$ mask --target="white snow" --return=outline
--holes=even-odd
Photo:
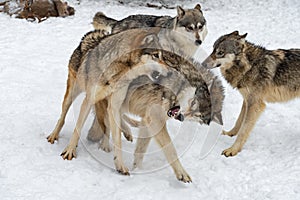
[[[91,114],[83,131],[77,151],[78,158],[68,161],[63,160],[59,155],[67,144],[73,130],[81,99],[77,100],[68,115],[58,143],[51,145],[45,138],[52,131],[59,116],[66,84],[68,60],[84,34],[92,29],[91,21],[94,14],[99,10],[111,17],[120,19],[128,15],[139,13],[174,16],[177,10],[159,10],[143,7],[122,6],[116,3],[108,3],[97,1],[81,1],[81,5],[76,5],[74,0],[69,3],[75,6],[76,12],[75,16],[64,18],[51,18],[39,24],[12,18],[0,12],[0,106],[0,131],[1,135],[0,146],[0,200],[17,199],[124,199],[229,199],[233,200],[248,199],[286,199],[293,200],[300,199],[300,122],[300,99],[281,104],[270,104],[256,125],[242,152],[231,158],[221,157],[221,151],[231,146],[236,139],[218,135],[220,131],[212,132],[211,138],[218,138],[208,145],[205,141],[209,128],[189,122],[181,124],[171,120],[169,124],[170,132],[183,165],[194,181],[190,184],[184,184],[178,181],[157,145],[152,142],[144,161],[143,169],[133,170],[130,177],[117,174],[114,170],[112,153],[105,153],[98,149],[98,145],[87,141],[86,135],[92,119]],[[243,33],[248,33],[247,40],[271,49],[280,48],[299,48],[300,24],[300,1],[294,0],[274,1],[270,0],[260,1],[243,0],[239,1],[205,1],[202,5],[208,24],[208,36],[202,47],[207,54],[212,50],[213,42],[221,35],[237,30]],[[227,131],[233,126],[241,107],[242,99],[239,93],[224,82],[226,89],[226,97],[224,107],[224,127]],[[123,156],[128,167],[132,165],[135,144],[123,140],[124,151]],[[198,2],[188,3],[185,7],[193,7]],[[205,158],[202,151],[209,152]],[[210,152],[208,147],[215,144]]]

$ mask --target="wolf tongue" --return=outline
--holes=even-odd
[[[175,107],[170,108],[167,113],[168,116],[170,117],[174,117],[179,111],[180,110],[180,106],[173,106]]]

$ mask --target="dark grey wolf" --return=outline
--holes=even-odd
[[[125,18],[119,21],[106,16],[101,12],[96,13],[93,19],[93,25],[96,30],[104,30],[110,33],[117,33],[129,29],[151,27],[160,27],[164,28],[171,29],[182,35],[187,40],[195,41],[194,43],[197,45],[201,45],[207,34],[206,20],[203,15],[200,4],[198,4],[192,9],[184,9],[178,5],[177,10],[177,16],[173,17],[167,16],[141,15],[132,15]]]
[[[300,49],[291,49],[287,50],[283,49],[272,50],[268,50],[263,47],[253,44],[245,40],[247,34],[239,35],[238,31],[220,37],[214,44],[214,48],[212,53],[203,63],[204,66],[211,68],[220,67],[221,72],[225,79],[230,83],[233,88],[237,88],[243,97],[243,105],[239,116],[234,127],[229,131],[223,131],[223,134],[231,136],[238,135],[234,144],[229,148],[223,151],[224,156],[235,156],[242,148],[255,124],[259,117],[265,109],[267,102],[273,103],[276,102],[285,102],[300,96]]]

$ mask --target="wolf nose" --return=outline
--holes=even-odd
[[[211,120],[210,118],[206,118],[208,119],[204,119],[203,122],[208,125],[210,124]]]
[[[202,41],[200,40],[195,40],[195,43],[197,46],[202,44]]]

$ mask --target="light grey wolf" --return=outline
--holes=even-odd
[[[207,33],[206,21],[203,15],[200,4],[198,4],[192,9],[184,9],[179,6],[177,8],[177,16],[173,18],[169,16],[138,15],[133,15],[118,21],[114,19],[107,17],[101,12],[96,13],[93,19],[93,24],[96,31],[87,34],[88,37],[82,39],[82,43],[86,43],[94,45],[98,43],[94,41],[100,40],[105,35],[114,34],[129,29],[148,27],[160,27],[168,29],[173,31],[167,31],[161,30],[162,33],[156,35],[165,35],[164,41],[165,45],[176,43],[177,49],[183,50],[184,54],[191,56],[195,53],[197,47],[187,43],[195,40],[195,45],[200,45],[206,37]],[[94,120],[95,126],[93,125],[89,132],[88,139],[92,141],[98,141],[102,138],[98,138],[101,134],[96,133],[99,128],[103,132],[109,132],[108,127],[104,125],[103,118],[100,124],[100,128],[97,124],[97,119]],[[125,137],[130,141],[132,141],[130,130],[126,125],[122,123],[122,129]],[[104,99],[102,106],[100,101],[95,107],[104,108],[107,103]],[[106,146],[101,143],[100,146],[105,152],[110,150],[102,147]],[[81,52],[79,57],[85,54],[85,50],[82,54]],[[100,37],[97,31],[101,31]],[[172,47],[168,47],[169,49],[173,49]],[[106,116],[104,112],[102,116]],[[81,63],[77,61],[74,63]],[[180,51],[175,53],[181,53]],[[97,38],[96,40],[92,38]]]
[[[96,30],[98,29],[107,31],[109,33],[117,33],[129,29],[149,27],[160,27],[170,29],[177,32],[177,34],[181,34],[186,40],[188,39],[192,41],[197,45],[200,45],[206,37],[207,33],[206,21],[203,15],[200,4],[198,4],[192,9],[184,9],[177,5],[177,16],[173,17],[167,16],[141,15],[132,15],[125,18],[119,21],[111,18],[107,17],[101,12],[96,13],[93,19],[93,25]]]
[[[157,40],[151,40],[148,36],[148,31],[140,31],[128,30],[137,34],[132,34],[133,37],[125,37],[126,31],[106,38],[100,41],[96,47],[87,52],[83,58],[77,73],[74,72],[69,64],[69,74],[67,84],[67,88],[62,108],[62,114],[52,134],[48,136],[48,140],[51,144],[56,140],[63,125],[66,114],[74,98],[81,92],[86,92],[86,97],[83,102],[75,130],[69,144],[63,152],[62,155],[64,159],[72,159],[75,155],[76,148],[80,134],[81,129],[92,105],[96,102],[110,96],[117,89],[116,84],[122,79],[123,82],[130,80],[147,70],[147,66],[151,71],[156,65],[149,65],[150,62],[163,66],[159,59],[151,56],[151,49],[144,53],[145,47],[151,47],[151,42],[155,43]],[[118,157],[115,161],[117,169],[118,170],[126,173],[122,162],[122,158]],[[137,35],[142,35],[146,36],[142,38],[138,38]],[[112,132],[116,134],[117,130],[112,130]],[[152,51],[157,51],[155,47]],[[107,107],[112,107],[109,103]],[[113,127],[112,122],[110,122],[112,128]],[[115,119],[118,117],[114,114]],[[160,67],[155,70],[160,70]],[[118,140],[115,144],[117,145]]]
[[[222,124],[222,117],[221,113],[224,96],[221,81],[215,79],[212,73],[205,69],[198,63],[192,60],[185,59],[181,56],[168,52],[162,51],[162,59],[166,64],[171,66],[178,71],[170,72],[167,77],[160,78],[154,83],[144,77],[140,77],[130,83],[127,94],[122,106],[122,113],[131,113],[140,116],[143,120],[139,123],[133,122],[125,114],[124,119],[132,125],[140,128],[135,154],[134,167],[140,166],[149,143],[152,137],[154,137],[163,150],[168,161],[172,167],[178,179],[184,182],[191,182],[190,176],[185,171],[177,158],[177,154],[166,128],[166,122],[169,118],[168,113],[174,114],[176,119],[182,120],[184,119],[207,124],[212,120]],[[96,108],[96,115],[99,121],[95,120],[89,134],[91,138],[96,137],[99,141],[102,137],[101,146],[102,149],[110,149],[109,144],[109,133],[99,131],[99,124],[109,130],[109,124],[105,123],[106,113],[101,109]]]
[[[80,135],[81,129],[90,110],[92,105],[106,98],[110,98],[112,94],[120,89],[123,93],[127,91],[126,85],[133,79],[143,74],[149,74],[152,70],[159,71],[165,68],[173,68],[177,70],[179,66],[174,67],[166,64],[161,57],[159,53],[157,53],[157,49],[163,49],[164,35],[157,36],[157,34],[161,34],[160,29],[156,28],[143,29],[145,30],[137,29],[128,30],[105,38],[98,42],[96,46],[88,51],[81,59],[80,65],[77,73],[71,68],[77,65],[69,66],[69,74],[67,84],[67,89],[63,103],[61,116],[53,132],[49,135],[48,140],[51,143],[58,139],[59,133],[63,125],[66,114],[74,98],[81,92],[86,92],[86,97],[83,102],[73,135],[68,145],[62,153],[62,157],[66,159],[71,159],[75,156],[76,148]],[[111,97],[112,101],[108,101],[108,116],[114,144],[114,159],[117,171],[123,174],[129,174],[127,169],[123,163],[122,159],[120,130],[117,124],[120,124],[120,109],[117,105],[122,104],[123,100],[117,98],[117,103]],[[121,85],[117,83],[121,80]],[[123,89],[118,87],[123,85]],[[77,47],[77,52],[80,50]]]
[[[219,38],[214,44],[214,48],[212,53],[203,63],[204,66],[211,68],[220,67],[221,72],[224,77],[233,88],[237,88],[243,97],[243,105],[239,116],[234,127],[229,131],[223,131],[223,134],[231,136],[238,135],[235,143],[229,148],[222,152],[226,157],[235,155],[240,152],[256,122],[265,109],[267,102],[273,103],[276,102],[284,102],[300,96],[300,49],[292,49],[286,50],[282,49],[272,50],[268,50],[263,47],[253,44],[245,40],[247,34],[239,35],[238,30]]]

